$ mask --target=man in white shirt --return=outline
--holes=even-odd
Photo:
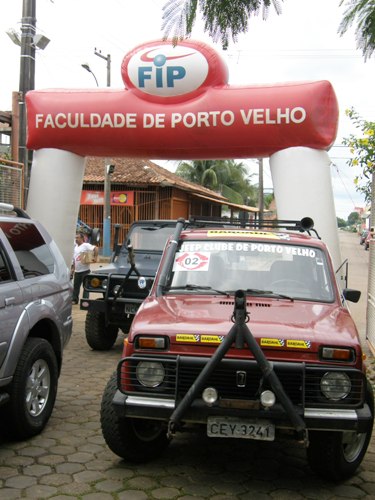
[[[90,263],[87,259],[87,252],[92,252],[92,262],[97,262],[98,248],[95,246],[85,241],[84,233],[80,232],[76,234],[74,252],[72,266],[72,271],[74,271],[72,304],[78,304],[81,285],[85,276],[90,273]],[[83,294],[83,298],[88,298],[88,293],[84,291]]]

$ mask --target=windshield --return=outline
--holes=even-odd
[[[173,233],[175,226],[146,226],[135,226],[132,230],[129,236],[130,242],[135,251],[144,250],[162,252],[169,236]],[[129,242],[128,239],[122,249],[122,250],[126,250],[126,246]]]
[[[334,296],[327,264],[324,253],[320,249],[304,246],[298,246],[279,242],[273,243],[234,241],[227,242],[221,241],[189,241],[182,244],[175,256],[172,272],[166,290],[175,291],[177,287],[183,289],[188,293],[214,293],[214,290],[234,292],[239,289],[247,290],[249,295],[265,295],[280,294],[296,299],[330,302],[334,301]]]

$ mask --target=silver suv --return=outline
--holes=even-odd
[[[28,438],[41,432],[47,423],[54,406],[62,360],[63,350],[71,336],[72,328],[71,303],[72,289],[68,268],[56,244],[43,226],[30,218],[23,210],[0,202],[0,398],[0,418],[2,426],[12,438],[19,439]]]

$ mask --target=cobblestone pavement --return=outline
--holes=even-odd
[[[74,334],[66,351],[55,409],[48,425],[43,434],[24,442],[9,442],[6,438],[6,429],[2,429],[3,435],[0,439],[0,499],[36,498],[62,500],[76,498],[85,500],[204,499],[218,500],[231,499],[252,500],[275,499],[369,499],[375,499],[375,436],[357,475],[340,485],[324,481],[315,476],[308,467],[302,447],[291,443],[260,443],[238,440],[210,440],[205,436],[178,435],[161,459],[142,465],[129,465],[112,453],[105,444],[100,430],[99,409],[103,390],[121,355],[122,338],[118,338],[114,349],[108,352],[94,352],[87,346],[84,336],[84,313],[74,306]],[[355,313],[364,315],[366,299],[362,297],[363,310]]]

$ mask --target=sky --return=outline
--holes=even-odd
[[[341,0],[285,0],[281,4],[282,12],[279,16],[272,8],[265,22],[260,15],[251,19],[248,33],[242,35],[223,52],[220,43],[214,43],[203,30],[203,22],[198,18],[191,38],[209,43],[222,55],[229,68],[229,85],[273,84],[287,82],[330,80],[339,102],[339,124],[337,138],[329,152],[335,203],[336,215],[346,220],[355,207],[365,207],[363,195],[356,192],[353,180],[360,171],[346,165],[351,153],[342,144],[342,138],[359,132],[345,115],[345,110],[353,106],[363,119],[373,121],[375,117],[375,57],[365,62],[361,52],[357,50],[353,29],[341,38],[337,32],[345,7],[339,5]],[[36,51],[35,89],[62,88],[95,88],[96,84],[94,76],[81,67],[82,63],[88,63],[101,88],[107,85],[107,62],[95,54],[95,49],[104,56],[111,55],[111,88],[124,88],[120,68],[124,56],[136,46],[162,36],[162,8],[167,0],[36,0],[37,31],[52,40],[45,49]],[[0,110],[11,110],[12,91],[19,90],[20,48],[12,42],[6,33],[11,28],[20,33],[23,0],[0,0],[1,9],[0,26]],[[248,166],[252,182],[257,183],[258,167],[254,159],[243,160]],[[273,187],[267,159],[264,163],[264,188],[269,189]],[[177,162],[157,160],[157,163],[174,172]]]

